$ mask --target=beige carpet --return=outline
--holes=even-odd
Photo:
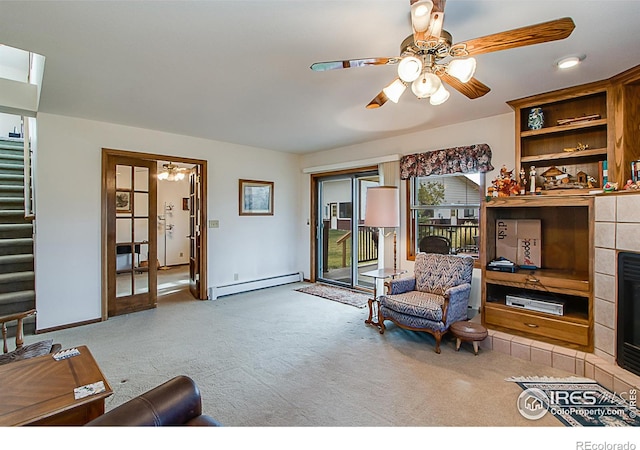
[[[367,307],[370,295],[348,289],[318,283],[298,289],[296,291],[308,294],[335,301],[359,308],[363,308]]]
[[[108,410],[180,373],[192,377],[202,390],[204,411],[228,426],[329,426],[333,427],[406,426],[562,426],[557,419],[549,416],[534,422],[524,418],[516,411],[516,402],[521,390],[516,384],[504,381],[509,376],[567,376],[566,372],[520,360],[501,353],[482,350],[477,357],[465,346],[456,353],[454,340],[444,337],[441,355],[434,353],[434,341],[431,335],[403,330],[389,323],[384,335],[364,324],[368,309],[349,308],[342,304],[295,291],[308,283],[296,283],[225,297],[212,301],[192,300],[185,290],[162,296],[157,309],[116,317],[104,322],[28,337],[28,342],[51,337],[65,348],[87,344],[115,392],[106,404]]]

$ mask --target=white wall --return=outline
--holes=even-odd
[[[368,159],[396,154],[403,155],[487,142],[492,151],[492,164],[495,168],[494,172],[489,172],[486,177],[488,184],[496,177],[500,168],[504,164],[509,168],[514,168],[515,160],[514,113],[501,115],[426,131],[413,133],[387,139],[303,155],[301,159],[301,169]],[[397,239],[398,259],[398,266],[411,272],[413,271],[413,262],[406,259],[406,214],[402,213]],[[308,224],[299,229],[298,233],[301,241],[298,254],[299,260],[298,264],[308,275],[310,271],[310,230]],[[310,216],[310,175],[303,173],[300,177],[302,195],[301,210],[302,221],[307,221]],[[475,306],[480,305],[480,271],[475,269],[471,303]],[[405,183],[401,182],[400,189],[401,209],[405,211]]]
[[[14,130],[19,133],[21,132],[22,116],[18,115],[10,114],[0,113],[0,137],[8,137],[10,132],[14,132]]]
[[[219,219],[220,227],[208,230],[208,287],[234,283],[234,274],[238,274],[238,282],[300,271],[299,260],[300,243],[294,238],[299,229],[301,193],[299,187],[299,156],[243,146],[94,121],[40,113],[38,117],[39,140],[36,193],[36,294],[38,309],[38,328],[43,329],[97,319],[101,317],[101,150],[107,148],[208,160],[208,219]],[[249,217],[238,215],[238,178],[274,181],[274,216]]]

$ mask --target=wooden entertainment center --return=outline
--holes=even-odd
[[[602,186],[596,185],[592,188],[548,189],[535,195],[528,192],[524,195],[492,198],[482,204],[482,244],[481,253],[482,275],[482,321],[488,328],[593,353],[594,342],[594,196],[591,192],[601,190]],[[600,183],[600,171],[605,161],[608,169],[608,181],[617,183],[620,190],[631,177],[631,161],[640,160],[640,129],[637,125],[640,117],[640,65],[609,79],[507,102],[515,110],[515,175],[523,168],[527,175],[535,165],[537,187],[542,185],[541,174],[554,166],[575,177],[579,172],[582,176],[589,175]],[[541,268],[533,270],[521,269],[515,273],[487,270],[487,264],[501,255],[496,254],[496,221],[508,219],[535,219],[541,222]],[[536,298],[562,302],[565,311],[560,315],[507,305],[506,296]],[[528,114],[534,108],[542,108],[545,123],[539,130],[528,127]]]

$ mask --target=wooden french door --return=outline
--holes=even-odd
[[[189,289],[193,296],[198,299],[205,298],[201,289],[201,251],[202,241],[201,236],[202,234],[201,213],[200,209],[201,205],[201,175],[200,166],[196,165],[191,169],[189,177],[189,184],[190,188],[189,199],[189,242],[190,253],[189,258]]]
[[[109,317],[157,307],[157,185],[156,178],[157,166],[155,161],[110,154],[103,156],[105,162],[104,179],[106,198],[106,256],[107,270],[106,274],[107,312]]]

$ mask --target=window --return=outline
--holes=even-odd
[[[340,203],[339,204],[339,216],[337,216],[341,219],[351,219],[352,217],[352,203],[350,202],[342,202]]]
[[[409,199],[408,204],[409,244],[408,253],[409,259],[413,259],[419,250],[419,243],[422,238],[429,235],[443,236],[450,240],[452,253],[467,253],[478,259],[479,219],[480,206],[484,183],[484,173],[466,174],[457,173],[451,175],[408,178],[407,183]]]

